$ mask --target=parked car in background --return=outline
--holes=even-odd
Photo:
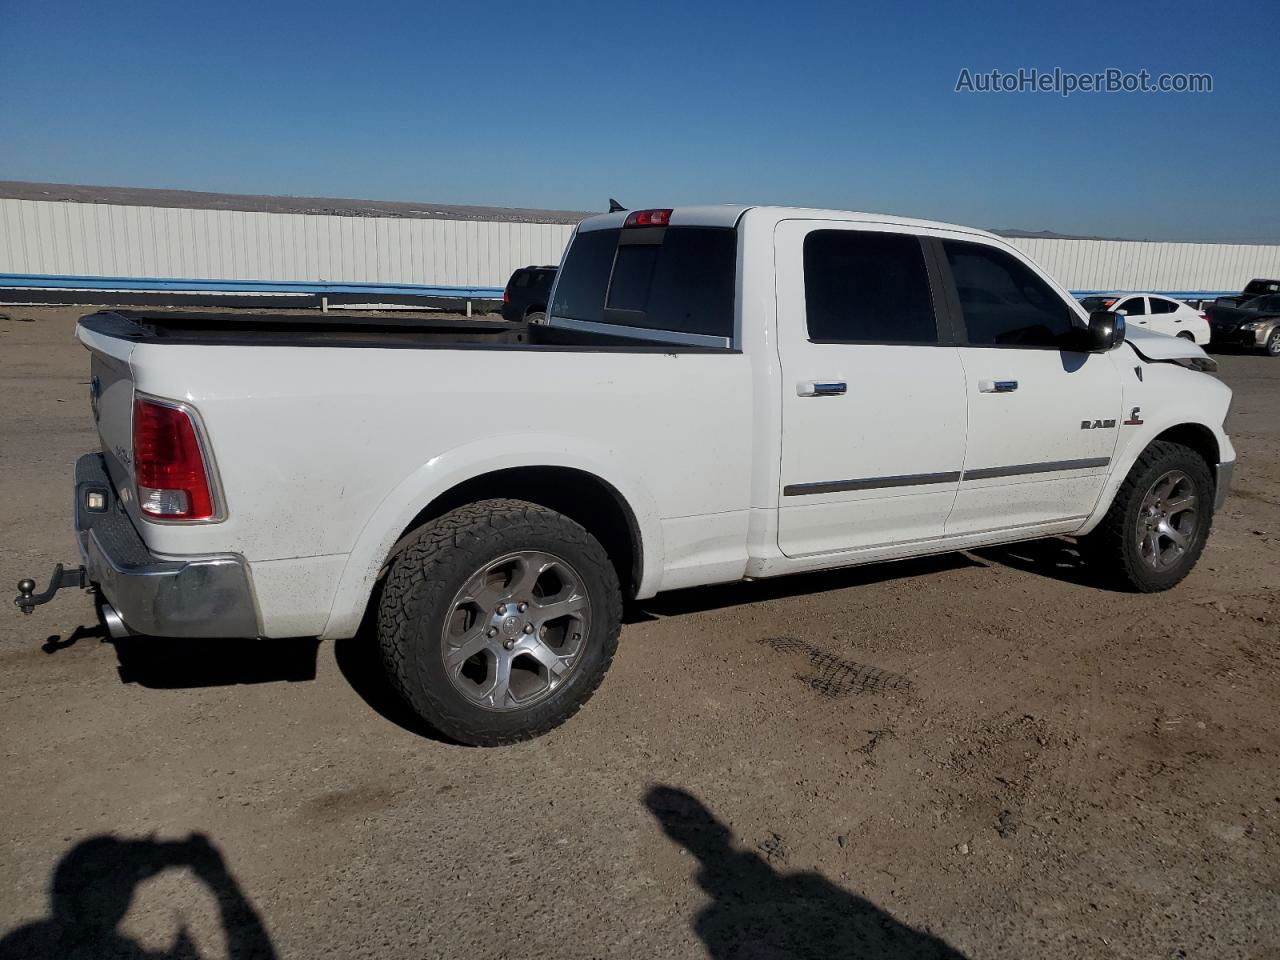
[[[1210,342],[1211,332],[1207,316],[1183,302],[1157,293],[1114,293],[1083,298],[1081,302],[1086,310],[1114,310],[1125,314],[1129,324],[1139,326],[1152,331],[1191,340],[1200,345],[1205,345]]]
[[[1219,298],[1208,310],[1214,342],[1262,350],[1270,356],[1280,357],[1280,293],[1271,293],[1260,296]],[[1263,282],[1254,280],[1249,286]]]
[[[525,321],[539,323],[544,321],[550,293],[558,268],[554,266],[529,266],[515,270],[504,289],[502,315],[504,319],[513,322]]]
[[[1240,294],[1216,298],[1213,304],[1231,307],[1238,307],[1257,297],[1273,294],[1280,294],[1280,280],[1256,278],[1250,281]]]

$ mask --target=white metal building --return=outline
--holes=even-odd
[[[0,298],[16,298],[18,288],[37,288],[291,292],[426,293],[475,298],[497,295],[515,267],[558,263],[580,213],[284,198],[231,198],[213,195],[33,184],[0,184],[0,287],[14,290]],[[1151,290],[1195,296],[1239,290],[1251,277],[1280,277],[1280,246],[1010,237],[1072,291]]]

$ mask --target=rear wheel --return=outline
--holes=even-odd
[[[1101,524],[1080,542],[1092,564],[1109,583],[1143,592],[1156,592],[1172,588],[1192,570],[1202,551],[1211,528],[1214,493],[1213,480],[1203,459],[1196,452],[1180,444],[1158,441],[1147,448],[1130,470]]]
[[[525,318],[526,322],[530,324],[546,324],[546,314],[542,311],[530,311]]]
[[[1182,331],[1177,334],[1178,338],[1189,340],[1194,342],[1194,336],[1191,332],[1187,331]]]
[[[487,746],[511,743],[540,735],[572,717],[597,689],[612,660],[620,628],[621,598],[616,572],[602,546],[581,525],[547,508],[517,500],[488,500],[460,508],[421,527],[396,553],[380,600],[378,631],[384,662],[393,685],[415,713],[443,734],[462,743]]]

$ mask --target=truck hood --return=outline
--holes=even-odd
[[[1201,370],[1211,370],[1216,369],[1217,364],[1201,347],[1190,340],[1158,333],[1133,326],[1128,326],[1125,333],[1125,341],[1142,358],[1151,362],[1169,361],[1182,362]]]

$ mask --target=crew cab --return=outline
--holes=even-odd
[[[91,354],[93,410],[102,444],[76,464],[76,526],[84,557],[79,582],[96,584],[110,627],[160,636],[353,638],[368,616],[390,678],[412,710],[449,737],[471,744],[503,744],[542,733],[574,714],[601,682],[618,642],[623,600],[706,584],[764,578],[1060,535],[1077,536],[1100,581],[1143,592],[1172,588],[1197,562],[1236,459],[1223,425],[1231,396],[1195,343],[1131,330],[1116,312],[1087,313],[1033,262],[998,236],[961,226],[845,211],[735,206],[695,206],[605,214],[581,222],[563,258],[543,324],[99,312],[81,320],[77,334]],[[41,602],[28,580],[18,604]]]

